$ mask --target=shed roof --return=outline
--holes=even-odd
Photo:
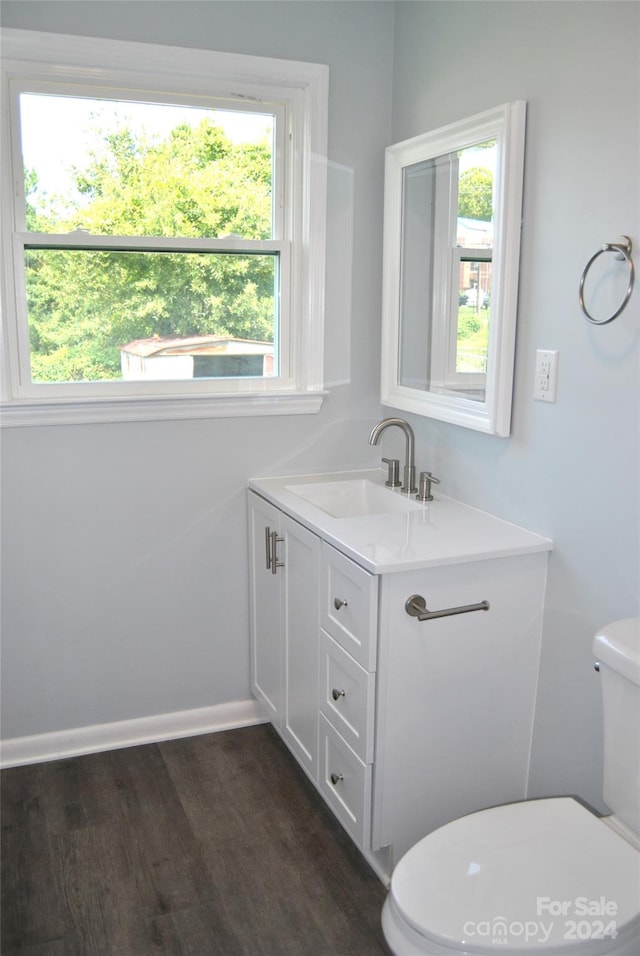
[[[134,340],[120,347],[120,351],[144,357],[180,355],[253,354],[268,354],[273,352],[273,343],[262,341],[237,338],[232,336],[216,335],[201,335],[188,337],[166,337],[154,336],[150,338]]]

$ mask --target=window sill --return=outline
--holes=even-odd
[[[199,396],[187,397],[129,397],[125,399],[116,399],[49,401],[27,401],[5,402],[1,404],[0,425],[6,427],[178,420],[306,414],[315,414],[320,410],[326,391],[283,394],[230,397]]]

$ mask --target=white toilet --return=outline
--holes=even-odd
[[[383,932],[393,956],[473,956],[484,954],[559,956],[640,956],[640,617],[616,622],[599,632],[593,644],[602,683],[604,722],[604,799],[613,815],[600,818],[570,796],[527,801],[486,809],[456,820],[432,832],[405,854],[394,870],[382,917]]]

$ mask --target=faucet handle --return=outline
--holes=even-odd
[[[401,483],[399,476],[399,459],[390,459],[382,457],[382,461],[388,465],[388,478],[384,485],[391,487],[399,487]]]
[[[431,472],[424,471],[420,473],[419,488],[418,494],[416,496],[417,500],[424,502],[433,500],[434,498],[431,487],[433,483],[437,484],[441,483],[439,479],[433,476]]]

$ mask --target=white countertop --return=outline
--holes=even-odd
[[[367,479],[384,487],[385,472],[375,469],[336,473],[257,478],[249,480],[249,488],[310,529],[372,573],[379,574],[553,550],[552,540],[436,493],[434,500],[408,512],[350,517],[334,517],[288,489],[288,486],[349,479]],[[391,493],[404,496],[399,490]]]

